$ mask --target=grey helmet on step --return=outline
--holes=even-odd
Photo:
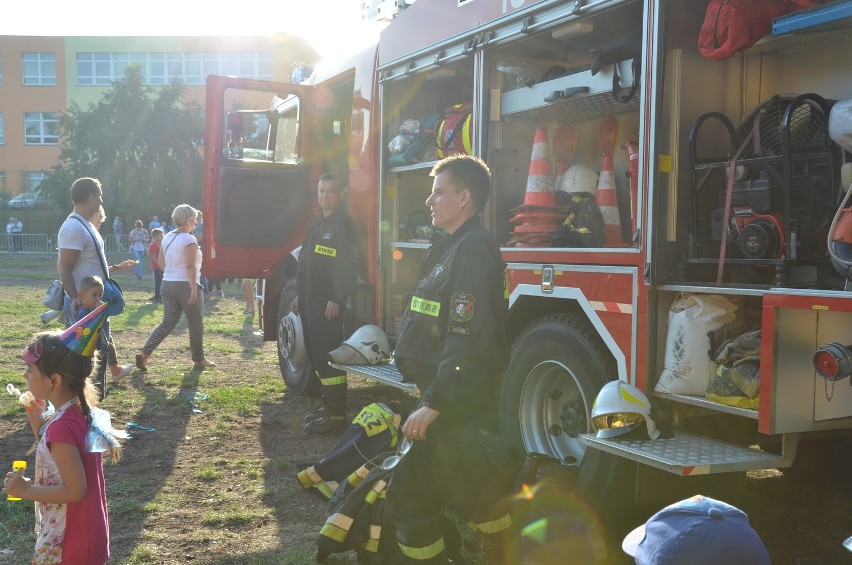
[[[364,325],[357,330],[337,348],[329,353],[333,362],[338,364],[373,365],[379,363],[391,355],[390,346],[386,335],[380,328],[374,325]]]

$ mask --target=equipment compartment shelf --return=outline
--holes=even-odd
[[[431,169],[438,161],[428,161],[426,162],[416,163],[389,168],[389,172],[394,173],[402,173],[406,172],[422,170],[427,169]]]
[[[580,72],[503,93],[500,98],[500,114],[505,117],[509,116],[528,119],[576,122],[598,118],[613,114],[639,110],[639,96],[635,96],[627,103],[618,102],[613,95],[613,70],[614,66],[610,65],[593,76],[590,70]],[[618,64],[622,85],[630,86],[633,82],[629,61]]]

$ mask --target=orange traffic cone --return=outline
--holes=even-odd
[[[615,186],[615,180],[613,166],[612,155],[604,152],[598,183],[595,201],[604,219],[604,242],[606,247],[619,247],[623,245],[623,237],[621,228],[619,211]]]
[[[556,202],[551,165],[547,131],[545,127],[538,127],[535,133],[524,201],[524,205],[541,206],[555,206]]]

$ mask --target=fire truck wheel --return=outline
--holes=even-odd
[[[560,460],[563,465],[576,468],[579,474],[578,493],[596,504],[605,504],[604,500],[616,495],[613,485],[630,481],[620,481],[628,463],[602,451],[585,448],[577,439],[578,434],[590,432],[590,411],[596,395],[605,383],[618,377],[611,355],[584,317],[568,314],[556,314],[542,317],[529,324],[521,333],[513,345],[510,364],[504,378],[501,393],[501,428],[505,438],[521,453],[542,453]]]
[[[286,283],[281,293],[278,308],[278,334],[277,345],[279,365],[283,378],[289,391],[296,394],[305,394],[311,371],[311,365],[307,355],[304,340],[303,328],[300,317],[292,311],[291,305],[296,296],[296,278],[291,278]]]

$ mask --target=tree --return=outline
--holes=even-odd
[[[182,105],[183,84],[175,83],[160,87],[146,87],[143,83],[143,74],[139,65],[127,66],[123,80],[115,83],[97,104],[90,104],[84,111],[73,101],[66,114],[60,117],[61,149],[59,160],[41,186],[51,200],[62,207],[68,206],[68,189],[75,178],[86,176],[99,178],[102,183],[109,216],[122,215],[128,220],[161,215],[184,201],[200,208],[202,191],[204,122],[202,106],[194,103]]]

